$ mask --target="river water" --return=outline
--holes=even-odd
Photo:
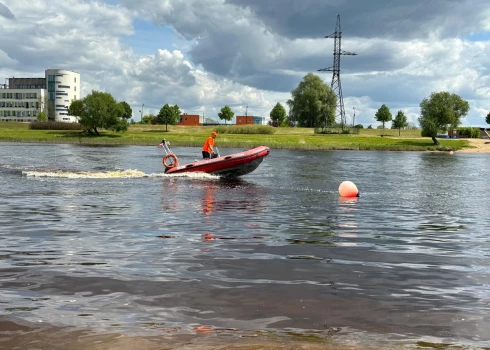
[[[184,339],[192,343],[197,338],[223,345],[238,339],[266,339],[273,342],[289,339],[342,346],[389,348],[407,344],[437,346],[442,343],[475,348],[490,346],[490,207],[489,154],[450,153],[273,150],[256,171],[237,180],[225,180],[210,175],[164,176],[159,147],[127,146],[99,147],[92,146],[1,143],[0,154],[0,348],[39,348],[56,338],[59,348],[74,348],[78,333],[103,335],[120,334],[129,337],[163,337],[170,345]],[[360,191],[360,198],[339,199],[338,186],[344,180],[354,181]],[[190,162],[200,158],[200,148],[175,147],[180,162]],[[221,149],[222,156],[243,149]]]

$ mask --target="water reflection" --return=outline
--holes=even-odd
[[[162,180],[162,187],[161,196],[162,208],[164,212],[173,212],[177,211],[179,205],[179,201],[177,197],[179,187],[177,186],[179,179],[177,178],[167,177]]]
[[[339,202],[339,206],[342,207],[346,208],[353,207],[353,205],[358,203],[359,199],[359,197],[339,197],[338,202]]]
[[[202,204],[202,212],[207,215],[208,215],[213,211],[214,201],[214,196],[215,188],[212,186],[207,186],[206,188],[205,186]]]

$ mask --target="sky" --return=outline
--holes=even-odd
[[[334,33],[338,14],[341,22],[342,49],[358,55],[342,55],[340,76],[347,122],[376,127],[381,124],[375,120],[375,114],[382,104],[388,105],[394,117],[399,110],[404,112],[411,124],[418,125],[420,102],[434,92],[445,91],[457,94],[470,103],[470,112],[461,122],[468,126],[486,126],[485,117],[490,112],[490,0],[174,0],[0,0],[0,82],[9,77],[43,77],[46,68],[67,69],[80,72],[84,97],[93,90],[109,92],[119,101],[125,101],[131,105],[135,122],[148,113],[156,114],[164,104],[178,105],[183,113],[203,115],[219,121],[217,115],[222,106],[229,105],[236,114],[268,117],[274,105],[279,102],[287,109],[286,102],[305,75],[311,72],[318,75],[330,86],[333,73],[317,70],[333,66],[334,39],[324,37]]]

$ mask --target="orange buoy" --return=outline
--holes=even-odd
[[[345,181],[340,184],[339,188],[339,192],[340,196],[345,197],[357,197],[359,196],[359,192],[356,185],[353,182],[349,181]]]
[[[204,241],[210,241],[215,239],[213,234],[209,233],[206,233],[202,235]]]

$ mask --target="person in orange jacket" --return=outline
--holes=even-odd
[[[217,133],[213,131],[211,134],[211,136],[207,138],[202,149],[202,154],[204,159],[208,159],[213,158],[214,151],[214,147],[215,139],[217,135]]]

